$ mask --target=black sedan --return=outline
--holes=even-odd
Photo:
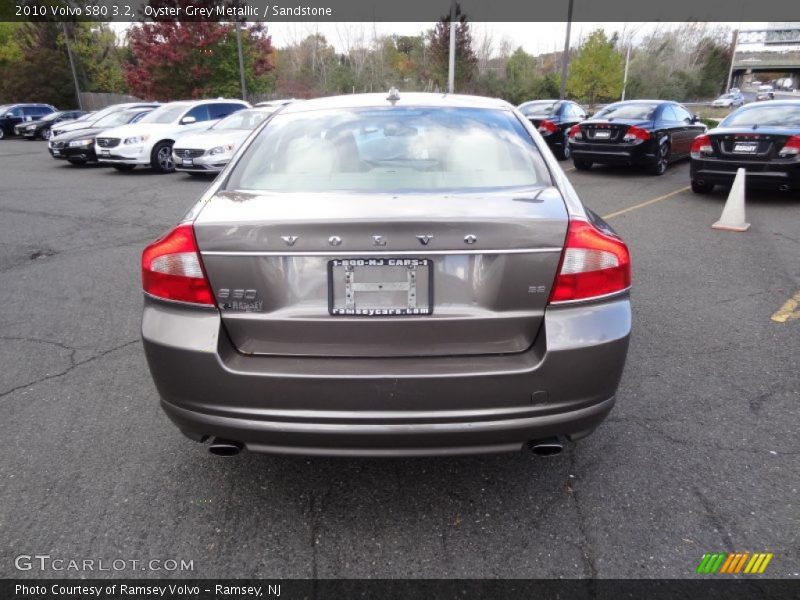
[[[730,114],[714,129],[694,140],[691,150],[690,172],[692,189],[697,193],[710,193],[716,185],[731,185],[738,168],[746,169],[746,185],[754,187],[791,191],[797,194],[800,190],[800,100],[774,100],[744,106]]]
[[[56,124],[62,122],[76,120],[87,114],[86,111],[72,110],[74,111],[59,111],[51,113],[40,119],[35,121],[23,123],[15,126],[15,133],[29,139],[40,139],[49,140],[51,135],[51,127]]]
[[[64,159],[75,165],[81,165],[91,162],[97,162],[97,157],[95,151],[95,137],[105,130],[136,122],[150,112],[153,108],[133,108],[112,113],[95,122],[91,127],[68,132],[52,138],[49,143],[49,152],[55,159]]]
[[[567,143],[567,131],[576,124],[586,119],[588,115],[587,111],[577,103],[567,100],[537,100],[521,104],[518,108],[522,113],[539,131],[556,157],[560,160],[570,159],[570,149]]]
[[[589,170],[594,163],[643,166],[654,175],[662,175],[670,163],[688,157],[690,153],[692,142],[697,135],[705,132],[707,128],[700,122],[698,117],[689,113],[686,108],[676,102],[656,100],[637,100],[619,102],[606,106],[592,118],[572,127],[567,134],[575,168],[579,170]]]

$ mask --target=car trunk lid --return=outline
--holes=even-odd
[[[195,222],[196,238],[229,337],[241,352],[256,354],[310,356],[407,356],[487,354],[521,352],[532,346],[537,334],[560,258],[568,220],[563,200],[555,187],[468,194],[239,193],[226,191],[211,198]],[[349,312],[359,308],[373,312]]]

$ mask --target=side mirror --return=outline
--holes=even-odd
[[[700,119],[699,115],[695,114],[693,114],[691,118],[691,122],[692,124],[696,123],[700,121]]]
[[[594,113],[591,111],[587,111],[585,114],[585,118],[588,119],[592,117],[593,117]]]
[[[182,119],[181,118],[180,124],[184,125],[189,124],[195,123],[197,121],[195,117],[191,116],[187,116]]]

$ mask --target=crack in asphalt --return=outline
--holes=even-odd
[[[312,553],[311,575],[312,579],[316,581],[318,577],[318,544],[321,525],[318,516],[323,513],[326,506],[332,490],[331,486],[327,485],[321,494],[317,494],[314,490],[309,490],[309,497],[307,505],[307,511],[309,515],[310,542]],[[315,595],[317,590],[314,590]]]
[[[582,555],[589,569],[591,578],[594,580],[598,577],[598,572],[596,554],[589,536],[584,512],[580,499],[580,495],[575,488],[570,485],[570,481],[568,478],[565,487],[572,500],[576,511],[578,522],[578,529],[583,541],[579,546]],[[577,469],[576,453],[573,447],[570,451],[569,470],[571,474],[577,474]],[[596,596],[593,592],[592,597]]]
[[[717,533],[719,533],[725,545],[725,549],[732,553],[734,547],[734,543],[732,538],[719,515],[714,510],[714,505],[702,493],[696,485],[692,485],[693,492],[700,502],[709,521]]]
[[[117,351],[141,342],[140,338],[111,348],[81,361],[74,361],[74,355],[78,348],[71,348],[67,346],[52,342],[48,342],[43,340],[28,339],[28,341],[38,341],[42,343],[51,343],[60,347],[70,350],[70,365],[65,369],[57,373],[47,375],[28,383],[16,386],[10,389],[0,393],[0,399],[4,398],[9,395],[17,391],[31,387],[49,380],[59,378],[69,373],[76,368],[95,361]]]

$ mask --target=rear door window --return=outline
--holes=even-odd
[[[194,117],[197,122],[207,121],[210,120],[209,111],[209,105],[204,104],[196,106],[189,111],[184,117]]]
[[[210,108],[211,119],[215,120],[224,118],[233,113],[246,107],[237,103],[216,103],[209,106]]]

